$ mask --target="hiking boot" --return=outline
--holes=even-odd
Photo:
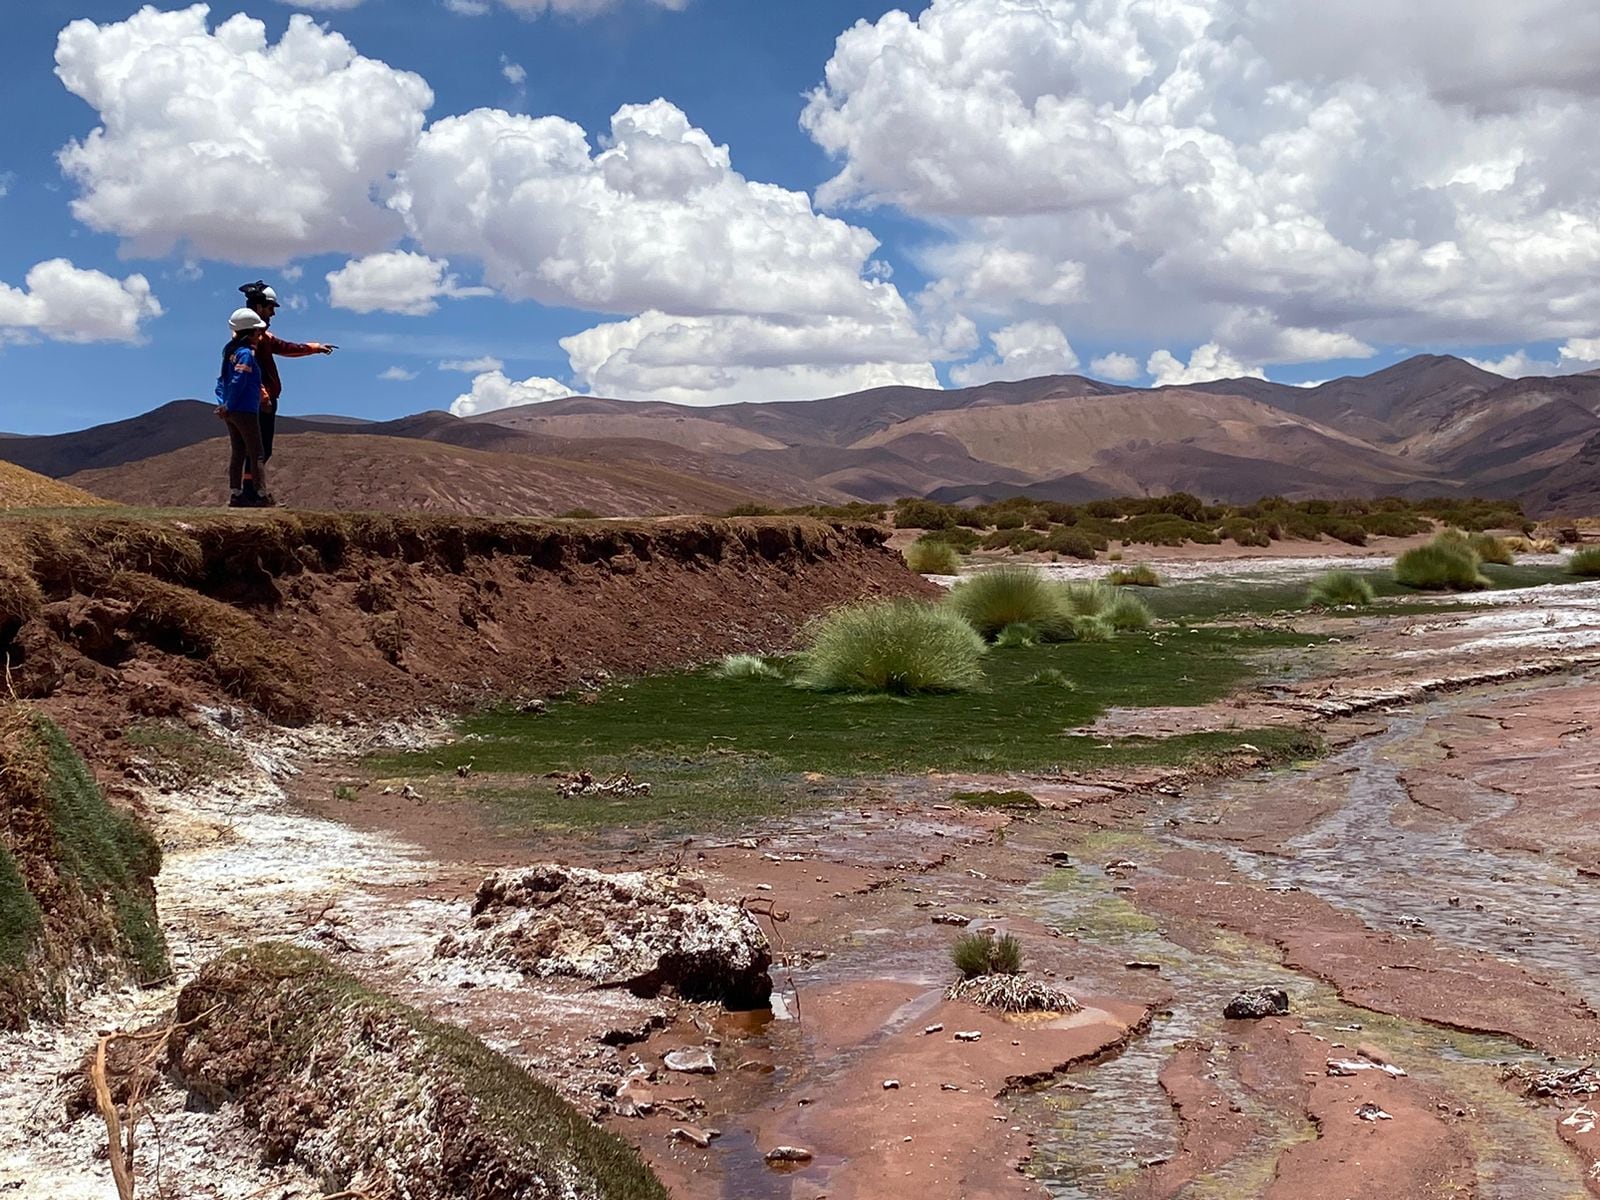
[[[250,507],[250,502],[243,492],[237,491],[231,493],[226,506],[234,508]]]
[[[277,502],[271,494],[257,494],[249,504],[250,507],[258,507],[262,508],[277,507]]]

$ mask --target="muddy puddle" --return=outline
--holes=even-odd
[[[1591,913],[1600,883],[1546,856],[1474,844],[1472,826],[1504,815],[1515,803],[1509,796],[1467,784],[1451,819],[1415,805],[1402,777],[1445,757],[1431,722],[1485,707],[1484,696],[1448,699],[1385,717],[1380,731],[1314,766],[1203,786],[1152,809],[1142,830],[1092,835],[1077,848],[1075,867],[1057,871],[1023,893],[1027,910],[1068,934],[1158,972],[1173,998],[1158,1010],[1149,1031],[1115,1058],[1018,1102],[1044,1131],[1029,1172],[1055,1197],[1087,1200],[1136,1192],[1142,1175],[1177,1153],[1181,1126],[1157,1079],[1180,1044],[1199,1040],[1225,1061],[1238,1026],[1220,1017],[1227,1000],[1245,987],[1283,987],[1307,1033],[1327,1040],[1330,1055],[1369,1040],[1383,1046],[1411,1076],[1469,1114],[1479,1197],[1489,1200],[1586,1195],[1582,1172],[1562,1145],[1547,1114],[1511,1094],[1499,1081],[1505,1064],[1544,1064],[1547,1059],[1509,1039],[1458,1032],[1353,1006],[1320,981],[1285,968],[1272,947],[1212,927],[1144,913],[1134,906],[1129,874],[1094,865],[1127,858],[1148,878],[1163,855],[1176,850],[1220,851],[1243,878],[1270,891],[1302,890],[1358,916],[1374,929],[1496,955],[1593,1001],[1600,993],[1592,967],[1600,938]],[[1207,1076],[1257,1129],[1247,1150],[1178,1191],[1183,1197],[1245,1197],[1263,1194],[1282,1152],[1317,1135],[1299,1111],[1265,1106],[1223,1068]],[[1323,815],[1276,847],[1255,849],[1193,832],[1252,811],[1282,803],[1285,795],[1315,801]],[[1515,690],[1497,698],[1508,713],[1518,708]]]

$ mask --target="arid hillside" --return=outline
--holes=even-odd
[[[354,432],[347,434],[294,434],[278,439],[269,480],[272,492],[284,503],[315,510],[461,513],[488,516],[551,516],[582,509],[606,516],[721,512],[758,499],[794,504],[831,499],[832,493],[754,466],[737,470],[682,452],[661,456],[659,442],[608,454],[604,447],[586,448],[576,457],[480,449],[429,440]],[[72,475],[71,482],[123,503],[153,506],[213,506],[226,501],[227,444],[218,438],[147,459]],[[677,459],[670,467],[655,459]]]
[[[0,461],[0,509],[51,508],[67,508],[105,505],[107,501],[84,490],[38,474],[5,461]]]
[[[1246,502],[1273,493],[1291,498],[1468,495],[1521,499],[1538,515],[1559,495],[1564,506],[1582,502],[1585,446],[1600,432],[1600,377],[1585,375],[1509,380],[1448,356],[1419,356],[1364,377],[1341,378],[1310,389],[1245,378],[1178,388],[1136,389],[1069,375],[946,390],[890,387],[813,401],[699,407],[580,396],[460,419],[436,410],[377,424],[325,417],[286,419],[279,427],[289,446],[297,435],[316,435],[283,455],[281,481],[296,503],[321,507],[548,514],[575,506],[616,514],[722,510],[752,500],[774,505],[915,497],[988,500],[1022,492],[1065,501],[1185,490],[1215,501]],[[217,450],[193,451],[218,433],[209,405],[179,401],[129,421],[49,438],[0,437],[0,457],[118,499],[151,503],[214,503]]]

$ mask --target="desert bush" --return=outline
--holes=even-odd
[[[1057,587],[1048,582],[1040,573],[1026,566],[996,568],[967,578],[951,589],[946,601],[949,608],[986,639],[995,637],[1009,625],[1025,624],[1035,628],[1041,641],[1056,641],[1071,637],[1070,624]]]
[[[1393,575],[1397,583],[1421,590],[1449,590],[1454,591],[1477,590],[1490,585],[1479,570],[1480,560],[1463,538],[1452,538],[1448,533],[1440,535],[1427,545],[1410,550],[1396,561]]]
[[[559,519],[583,520],[599,518],[600,514],[593,510],[583,507],[576,507],[558,514]],[[745,505],[735,509],[731,509],[724,515],[730,517],[764,515],[770,513],[771,509],[766,509],[760,512],[742,511],[746,509],[756,509],[762,507],[754,505]]]
[[[1150,609],[1144,602],[1134,595],[1124,593],[1116,596],[1100,618],[1109,624],[1114,631],[1131,631],[1148,629],[1153,623],[1153,615]]]
[[[1364,606],[1371,604],[1374,599],[1374,592],[1369,582],[1353,572],[1341,570],[1333,570],[1320,575],[1308,588],[1307,603],[1329,607]]]
[[[894,523],[897,528],[914,528],[935,530],[952,528],[956,523],[956,511],[945,505],[932,501],[920,499],[904,499],[896,502]]]
[[[949,529],[926,532],[916,540],[922,543],[930,543],[935,542],[947,544],[963,554],[969,553],[980,545],[981,537],[971,529],[964,526],[953,526]]]
[[[1001,531],[1022,529],[1025,524],[1023,514],[1013,510],[996,512],[992,517],[992,523],[995,529]]]
[[[1482,562],[1504,565],[1513,565],[1514,559],[1510,548],[1504,540],[1490,533],[1484,532],[1474,532],[1468,536],[1468,543],[1477,554]]]
[[[1570,574],[1585,577],[1600,577],[1600,548],[1589,548],[1578,550],[1572,554],[1567,563],[1567,569]]]
[[[801,656],[796,686],[818,691],[883,692],[906,694],[971,690],[981,685],[984,641],[957,612],[915,601],[903,600],[853,605],[836,611],[812,625],[809,647]]]
[[[760,517],[777,515],[777,509],[757,503],[748,502],[733,507],[720,514],[723,518]],[[599,515],[586,510],[578,509],[563,515],[569,517],[579,514],[590,517]]]
[[[1366,531],[1363,526],[1353,521],[1341,519],[1330,519],[1324,528],[1324,532],[1339,541],[1351,545],[1363,547],[1366,543]]]
[[[1096,553],[1096,547],[1086,535],[1070,528],[1058,527],[1050,532],[1046,538],[1042,548],[1049,552],[1083,560],[1094,560]]]
[[[1025,553],[1041,549],[1045,543],[1044,536],[1036,531],[1023,528],[997,530],[984,538],[980,544],[982,548],[990,550],[1007,550],[1013,553]]]
[[[1271,538],[1268,532],[1252,520],[1240,517],[1231,517],[1223,520],[1220,533],[1240,546],[1257,547],[1271,546]]]
[[[1015,649],[1032,647],[1038,644],[1039,639],[1038,630],[1032,625],[1020,622],[1006,625],[995,637],[994,644],[999,649]]]
[[[989,931],[961,934],[951,950],[952,961],[965,980],[988,975],[1014,975],[1021,971],[1023,958],[1020,942],[1010,933],[997,938]]]
[[[1130,518],[1120,530],[1120,535],[1125,542],[1176,547],[1189,542],[1200,544],[1219,544],[1221,540],[1215,529],[1210,526],[1168,514],[1152,514]]]
[[[731,654],[724,657],[716,666],[713,673],[722,678],[745,680],[769,680],[782,678],[782,673],[760,656],[748,654]]]
[[[1406,537],[1428,532],[1432,526],[1429,520],[1413,513],[1402,511],[1383,510],[1367,513],[1360,518],[1360,524],[1371,536]]]
[[[1162,584],[1159,576],[1149,565],[1141,563],[1127,568],[1117,568],[1108,574],[1105,582],[1116,587],[1127,586],[1158,587]]]
[[[947,542],[920,539],[906,548],[903,556],[911,570],[921,574],[951,575],[958,574],[960,567],[960,558],[955,548]]]

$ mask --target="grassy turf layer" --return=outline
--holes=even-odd
[[[985,662],[985,690],[961,695],[914,697],[816,695],[773,680],[724,678],[714,670],[633,679],[593,697],[557,700],[542,717],[495,711],[466,721],[463,740],[439,750],[378,758],[369,765],[382,776],[434,777],[433,793],[455,791],[455,767],[471,762],[475,771],[467,794],[491,800],[500,815],[518,825],[586,828],[660,821],[682,823],[760,815],[787,801],[836,796],[839,778],[945,770],[984,772],[1179,764],[1230,754],[1246,741],[1273,755],[1307,750],[1307,738],[1296,730],[1240,730],[1155,739],[1108,739],[1073,733],[1111,706],[1197,705],[1220,697],[1261,668],[1263,657],[1299,651],[1314,643],[1303,635],[1269,630],[1201,629],[1125,635],[1115,642],[1062,644],[991,652]],[[649,797],[582,796],[562,799],[540,774],[580,770],[603,776],[624,771],[653,785]]]

